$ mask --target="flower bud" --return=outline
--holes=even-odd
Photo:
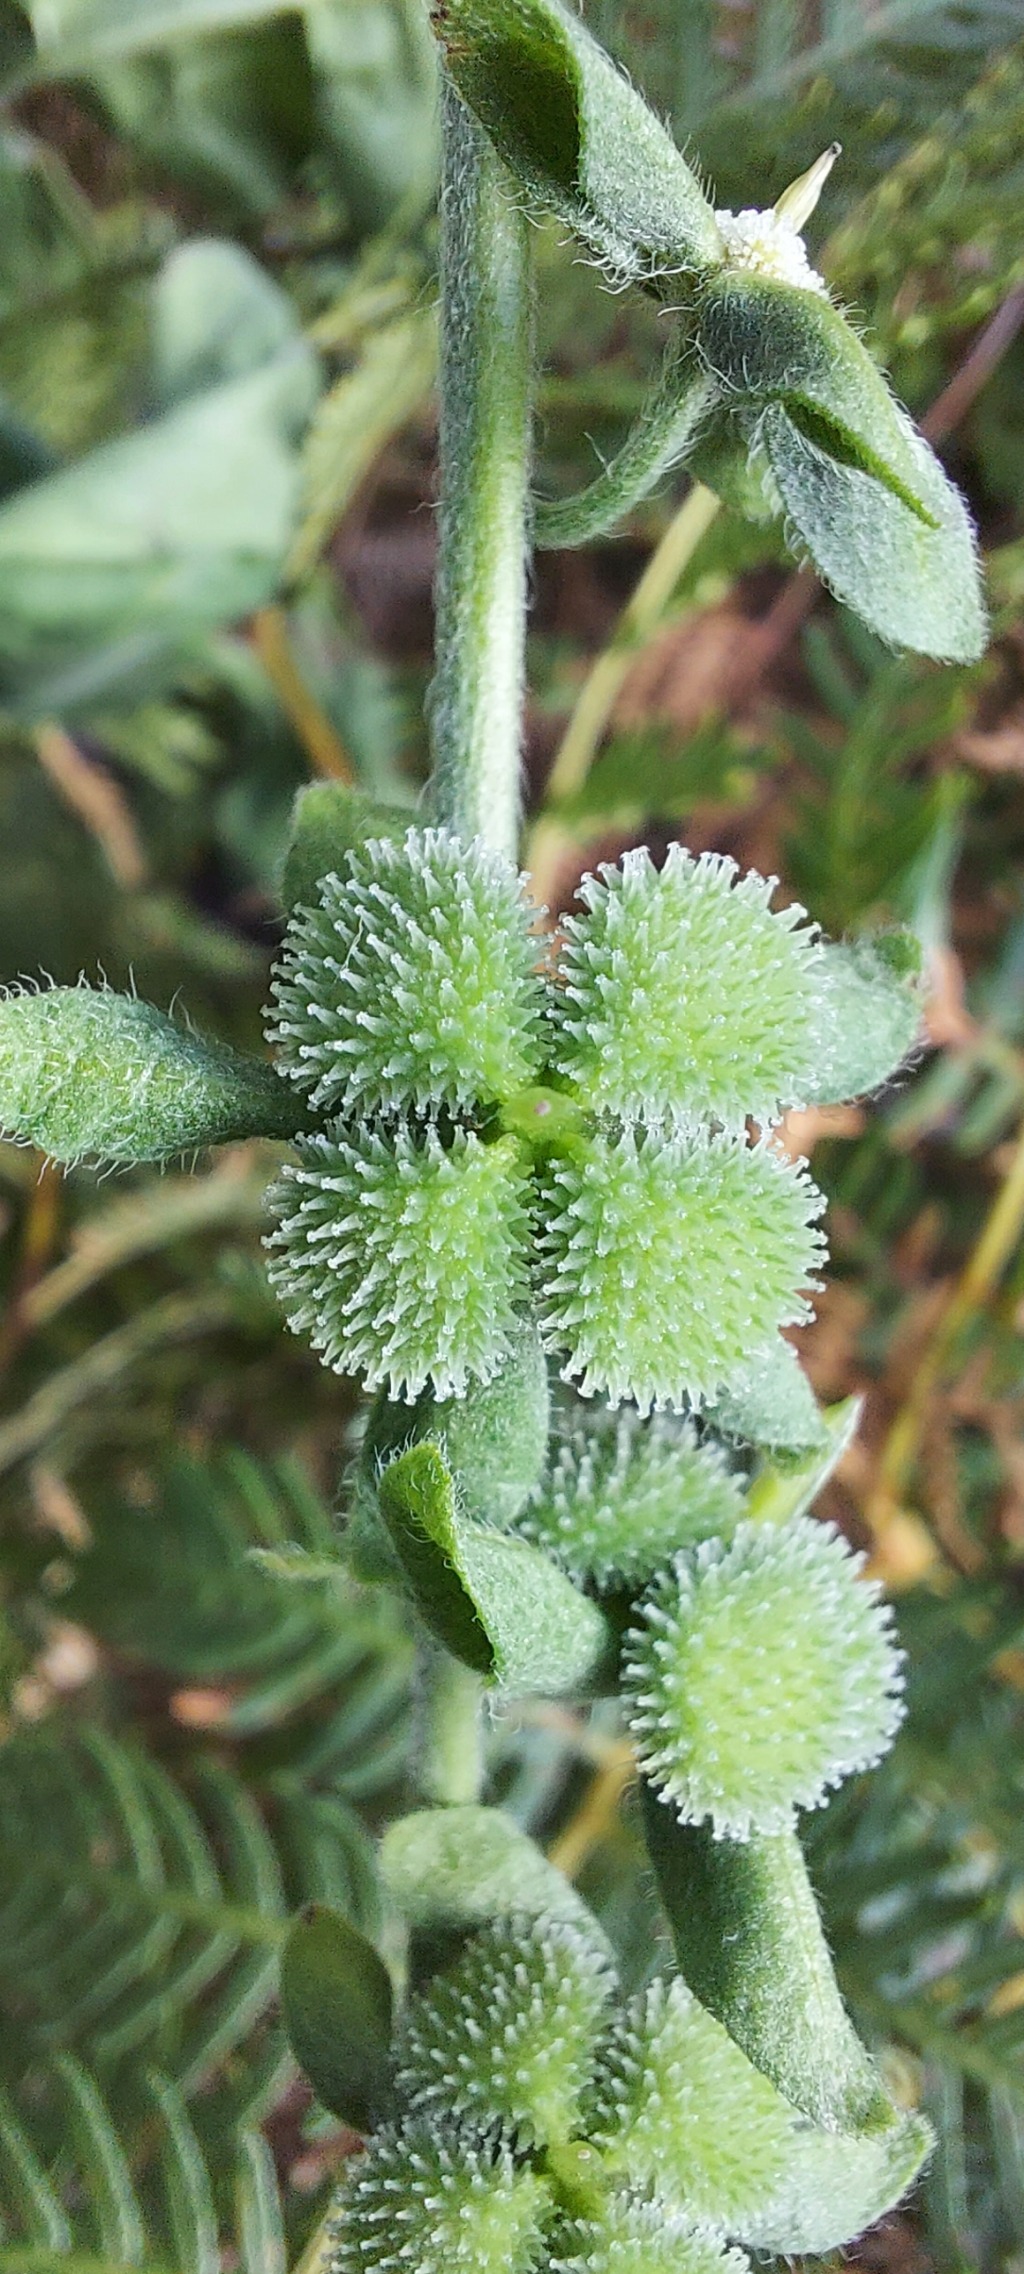
[[[56,1161],[70,1165],[84,1158],[115,1164],[158,1162],[208,1146],[254,1136],[291,1137],[304,1117],[300,1106],[270,1065],[189,1030],[151,1005],[129,996],[83,985],[10,993],[0,997],[0,1129],[14,1139],[36,1145]]]

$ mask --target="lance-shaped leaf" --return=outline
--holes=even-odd
[[[450,75],[463,98],[488,132],[509,168],[536,200],[569,226],[598,257],[620,275],[639,279],[682,268],[705,270],[722,260],[722,239],[712,209],[665,128],[570,8],[555,0],[435,0],[434,21]]]
[[[507,1358],[489,1383],[473,1383],[463,1398],[440,1399],[426,1390],[412,1408],[379,1395],[371,1411],[360,1457],[360,1482],[375,1493],[381,1472],[400,1453],[428,1437],[440,1447],[457,1492],[459,1507],[466,1517],[500,1528],[513,1522],[538,1483],[545,1459],[550,1417],[550,1396],[547,1369],[539,1338],[532,1322],[517,1323]]]
[[[809,2123],[793,2136],[784,2175],[765,2207],[745,2224],[742,2239],[777,2253],[826,2251],[850,2240],[899,2201],[928,2155],[932,2136],[925,2120],[896,2109],[843,2007],[797,1835],[756,1835],[749,1841],[715,1838],[708,1828],[679,1825],[646,1787],[643,1795],[645,1835],[682,1969],[694,1992]]]
[[[341,782],[325,781],[311,784],[297,792],[292,817],[290,840],[285,854],[281,883],[281,900],[290,915],[299,907],[315,906],[318,898],[317,887],[322,878],[339,870],[349,852],[363,847],[370,839],[403,838],[409,825],[409,812],[401,808],[386,806]]]
[[[611,1651],[611,1632],[603,1614],[530,1542],[478,1525],[459,1511],[452,1477],[438,1445],[426,1440],[399,1456],[382,1475],[379,1491],[380,1510],[425,1622],[450,1650],[496,1686],[511,1691],[569,1692],[591,1683]]]
[[[159,1161],[201,1148],[258,1135],[292,1137],[304,1116],[271,1065],[183,1027],[153,1006],[125,995],[81,986],[10,994],[0,1000],[0,1129],[13,1138],[36,1145],[55,1160],[67,1164],[86,1158],[120,1164]]]
[[[752,275],[718,274],[703,292],[696,331],[703,360],[722,388],[750,410],[750,433],[763,451],[792,529],[833,591],[889,642],[951,660],[972,660],[983,648],[986,630],[973,532],[962,498],[894,398],[853,328],[823,294]]]
[[[723,271],[702,291],[697,327],[699,349],[705,364],[725,390],[753,402],[784,401],[793,422],[844,461],[873,474],[927,524],[934,524],[936,514],[921,492],[922,473],[914,443],[883,377],[868,352],[840,311],[822,294],[763,277]]]
[[[757,429],[791,527],[829,588],[887,643],[952,662],[974,662],[983,652],[987,632],[973,529],[964,503],[925,442],[905,423],[919,456],[921,494],[938,524],[929,526],[871,473],[841,461],[795,423],[781,403],[767,406]]]
[[[384,2109],[389,2086],[393,2001],[391,1979],[385,1964],[371,1943],[342,1914],[317,1903],[301,1914],[292,1927],[281,1962],[281,1994],[286,2027],[295,2056],[325,2106],[360,2133],[368,2130]]]

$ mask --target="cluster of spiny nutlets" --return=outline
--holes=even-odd
[[[336,2234],[333,2274],[525,2274],[542,2265],[552,2274],[742,2274],[747,2260],[725,2243],[727,2234],[773,2243],[798,2119],[783,2097],[677,1978],[622,2000],[605,1936],[581,1908],[579,1920],[500,1918],[471,1937],[457,1961],[410,2000],[396,2037],[392,2118],[378,2129],[342,2190]]]
[[[411,1402],[427,1384],[442,1398],[496,1374],[525,1312],[582,1394],[680,1410],[739,1393],[787,1361],[779,1330],[807,1316],[806,1293],[822,1260],[821,1195],[771,1138],[786,1108],[847,1097],[875,1087],[907,1053],[917,1030],[919,1007],[902,969],[903,938],[850,947],[825,944],[799,908],[772,909],[772,883],[718,856],[693,857],[675,845],[660,872],[642,849],[583,881],[581,911],[565,920],[557,950],[543,954],[524,881],[500,854],[432,827],[356,845],[292,919],[274,981],[270,1036],[279,1064],[319,1121],[276,1186],[270,1271],[291,1322],[337,1368]]]
[[[799,2002],[824,1951],[813,1923],[803,1955],[788,1949],[788,1977],[775,1985],[772,2042],[758,2044],[759,1983],[729,2028],[678,1975],[653,1977],[626,1995],[610,1944],[593,1913],[521,1833],[486,1808],[458,1807],[400,1820],[383,1840],[384,1882],[401,1909],[402,1886],[421,1925],[447,1926],[448,1958],[424,1976],[411,1937],[412,1981],[393,2021],[391,1995],[379,1996],[380,1961],[365,1950],[381,2014],[379,2043],[362,2076],[329,2064],[320,2073],[329,2102],[342,2113],[368,2089],[374,2116],[364,2148],[347,2165],[330,2226],[330,2274],[750,2274],[746,2253],[822,2252],[846,2241],[903,2192],[930,2144],[927,2124],[893,2105],[842,2011],[831,1978],[819,1978],[813,2018],[820,2042],[800,2069],[800,2026],[791,2034],[786,2001]],[[284,1970],[286,2014],[299,2013],[304,1925],[299,1922]],[[339,1976],[359,1979],[358,1939],[341,1927],[335,1944]],[[796,1850],[785,1857],[795,1909],[807,1887]],[[323,2056],[299,2023],[316,2074]],[[504,1908],[517,1882],[520,1904]]]

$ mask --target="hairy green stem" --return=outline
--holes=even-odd
[[[434,811],[438,820],[466,838],[478,836],[514,856],[518,833],[521,716],[525,643],[528,487],[533,350],[531,259],[527,222],[515,200],[509,176],[483,133],[449,86],[443,94],[443,172],[441,250],[441,374],[439,558],[436,591],[437,664],[431,695]]]
[[[715,384],[696,360],[689,334],[681,330],[670,339],[657,377],[621,449],[584,490],[566,499],[538,503],[535,515],[535,537],[539,547],[577,547],[609,531],[639,503],[685,453],[715,397]]]
[[[419,1783],[425,1797],[435,1804],[447,1806],[473,1803],[479,1799],[483,1776],[481,1713],[483,1686],[479,1675],[430,1640],[423,1645],[419,1673],[418,1725]]]

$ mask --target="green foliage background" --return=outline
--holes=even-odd
[[[907,2095],[928,2107],[943,2142],[915,2208],[864,2248],[872,2266],[1018,2270],[1024,2262],[1024,1665],[1022,1405],[1024,1018],[1024,524],[1024,300],[1024,44],[1015,0],[752,1],[592,0],[589,12],[730,205],[767,202],[833,138],[844,143],[816,236],[821,264],[918,416],[964,371],[984,326],[1003,324],[944,448],[981,521],[999,637],[982,666],[945,671],[889,657],[833,607],[819,605],[732,714],[712,661],[723,626],[766,619],[784,577],[776,541],[724,517],[704,541],[584,787],[558,818],[589,851],[678,835],[780,872],[832,932],[884,913],[914,919],[934,950],[935,1048],[868,1117],[811,1131],[833,1209],[834,1284],[808,1353],[823,1394],[868,1390],[867,1424],[828,1509],[881,1558],[913,1662],[910,1720],[888,1765],[813,1823],[812,1859],[845,1989]],[[0,976],[106,974],[254,1046],[277,932],[274,892],[294,789],[346,756],[370,793],[414,800],[425,766],[432,429],[435,126],[432,54],[417,0],[0,0]],[[316,1577],[333,1544],[346,1395],[283,1330],[258,1259],[266,1160],[240,1147],[200,1174],[61,1181],[9,1146],[0,1153],[0,2274],[279,2271],[298,2264],[348,2140],[299,2083],[275,2013],[277,1958],[287,1915],[317,1897],[374,1926],[373,1831],[415,1794],[410,1629],[388,1601]],[[508,1713],[490,1729],[490,1796],[572,1865],[638,1983],[649,1970],[653,1906],[628,1808],[616,1818],[616,1734],[601,1707],[586,1718]],[[623,430],[660,343],[654,310],[606,295],[553,236],[542,238],[542,486],[582,481]],[[534,796],[582,678],[676,501],[664,497],[597,553],[538,571],[528,737]],[[1000,1206],[1005,1253],[944,1327],[950,1289]]]

